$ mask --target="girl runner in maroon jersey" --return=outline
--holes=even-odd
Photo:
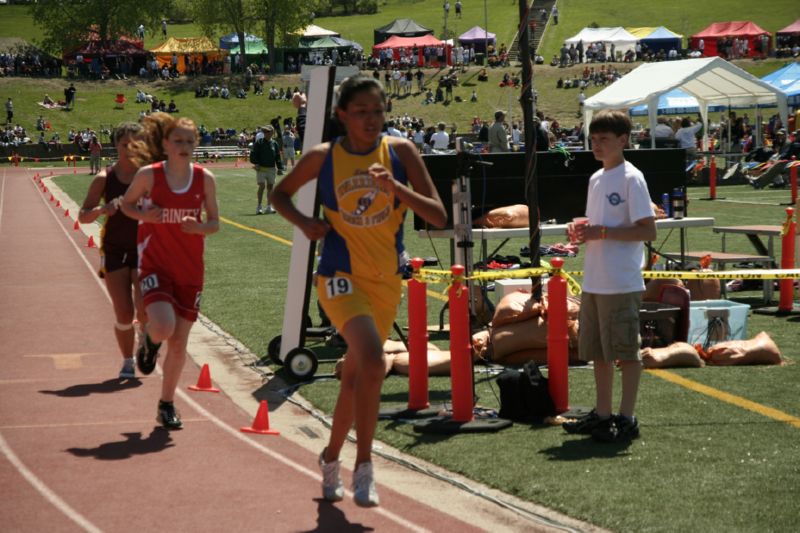
[[[179,429],[182,424],[174,408],[173,400],[179,377],[185,362],[189,332],[198,314],[204,274],[203,252],[205,236],[216,232],[219,228],[215,178],[208,170],[192,163],[192,155],[199,136],[194,122],[187,118],[176,119],[165,113],[156,113],[143,120],[147,140],[132,147],[138,158],[156,162],[140,169],[122,200],[122,209],[125,214],[140,221],[138,236],[140,285],[149,321],[146,336],[148,347],[167,341],[167,354],[163,364],[163,379],[157,419],[166,429]],[[138,367],[145,373],[152,372],[158,350],[147,349]]]
[[[130,159],[129,144],[142,134],[142,128],[138,123],[124,122],[115,127],[113,137],[119,160],[112,166],[102,171],[92,180],[78,217],[79,223],[88,224],[94,222],[101,216],[105,216],[101,236],[101,264],[98,274],[104,279],[115,313],[115,336],[124,361],[119,376],[122,380],[135,378],[134,361],[135,331],[133,325],[134,313],[140,324],[145,324],[145,314],[138,282],[137,237],[138,222],[124,215],[119,209],[119,203],[138,169],[137,165]]]

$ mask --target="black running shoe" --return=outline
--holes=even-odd
[[[159,349],[161,345],[161,343],[156,344],[151,341],[149,335],[145,334],[145,339],[138,349],[136,360],[137,366],[141,373],[145,375],[152,373],[155,367]]]
[[[592,431],[592,435],[593,439],[603,442],[627,442],[635,439],[639,437],[639,428],[638,421],[635,417],[629,418],[622,415],[615,415],[606,423],[599,426]]]
[[[597,414],[593,408],[589,413],[577,419],[563,423],[562,427],[567,433],[574,434],[579,434],[590,435],[597,426],[604,422]]]
[[[175,409],[173,402],[159,401],[158,408],[157,421],[166,429],[181,429],[182,423]]]

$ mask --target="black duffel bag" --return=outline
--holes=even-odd
[[[497,383],[500,390],[500,406],[499,417],[517,422],[534,423],[541,423],[544,418],[556,415],[555,407],[548,390],[548,380],[542,374],[537,364],[532,361],[525,364],[521,371],[510,369],[503,371],[497,378]]]

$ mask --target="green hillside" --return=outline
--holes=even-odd
[[[252,97],[238,101],[195,99],[192,91],[198,80],[184,80],[169,83],[141,81],[77,82],[79,104],[74,112],[68,113],[41,109],[37,104],[46,93],[57,99],[62,93],[66,80],[49,79],[0,78],[0,98],[13,97],[15,105],[15,121],[32,130],[40,113],[63,135],[70,128],[98,127],[136,118],[141,107],[130,103],[124,111],[113,109],[114,94],[124,93],[131,102],[138,87],[167,100],[174,98],[184,114],[209,127],[252,128],[278,115],[287,116],[295,112],[287,102],[270,101],[265,97]],[[545,57],[551,57],[564,38],[593,23],[600,25],[647,26],[662,25],[688,36],[714,21],[751,19],[770,32],[781,28],[800,16],[800,4],[794,0],[771,0],[767,10],[752,10],[750,4],[740,0],[709,0],[700,11],[689,0],[676,0],[670,3],[652,3],[641,0],[559,0],[560,24],[547,27],[541,50]],[[497,109],[511,110],[511,120],[521,120],[518,90],[498,87],[505,71],[517,72],[519,68],[489,69],[489,82],[476,82],[477,68],[472,67],[460,77],[461,84],[453,93],[464,101],[447,105],[424,105],[422,95],[394,98],[392,114],[424,117],[427,123],[442,122],[466,131],[475,115],[489,120]],[[340,32],[344,37],[363,43],[368,50],[373,38],[372,30],[397,18],[410,17],[441,35],[444,29],[441,2],[429,0],[384,0],[377,15],[316,18],[315,24]],[[543,65],[534,68],[534,85],[539,95],[538,107],[566,127],[577,122],[577,91],[556,89],[557,78],[576,75],[578,68],[559,69]],[[0,5],[0,45],[19,38],[34,42],[39,34],[25,7]],[[517,5],[507,0],[487,0],[488,29],[498,34],[498,42],[510,43],[516,30]],[[483,4],[466,1],[462,20],[449,16],[448,29],[457,35],[475,25],[484,25]],[[742,60],[736,64],[759,77],[782,66],[785,62],[777,60],[762,61]],[[298,76],[269,76],[265,86],[292,87],[300,84]],[[200,35],[200,29],[192,24],[172,24],[169,35],[182,36]],[[144,42],[148,47],[156,44],[161,37],[148,34]],[[637,65],[614,64],[623,74]],[[590,97],[603,88],[590,86],[586,93]],[[221,79],[234,87],[241,83],[235,78]],[[478,103],[469,102],[473,89],[478,97]],[[435,79],[439,71],[427,70],[426,75]],[[741,13],[728,16],[714,16],[720,13]]]

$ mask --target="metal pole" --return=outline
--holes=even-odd
[[[484,56],[484,60],[483,64],[484,66],[488,64],[488,17],[487,2],[488,1],[484,0],[484,25],[485,43]]]
[[[522,64],[522,72],[520,102],[522,110],[525,144],[525,191],[529,212],[529,245],[531,264],[535,268],[540,266],[539,246],[541,238],[540,231],[539,203],[538,186],[535,172],[536,164],[536,135],[533,117],[534,108],[533,89],[533,68],[530,60],[529,37],[529,8],[527,0],[519,0],[519,24],[518,29],[519,41],[519,59]],[[542,292],[538,277],[532,281],[534,285],[534,293],[538,298]]]

